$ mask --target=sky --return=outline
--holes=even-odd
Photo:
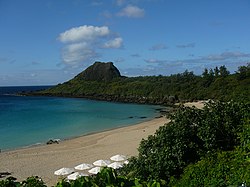
[[[101,0],[0,0],[0,86],[49,85],[53,85],[64,82],[72,78],[96,61],[107,62],[113,62],[123,76],[169,75],[183,72],[187,69],[198,75],[202,74],[204,68],[214,68],[218,66],[225,65],[232,74],[240,67],[250,62],[250,0]]]

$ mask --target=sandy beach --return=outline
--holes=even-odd
[[[141,140],[146,138],[150,135],[153,135],[159,127],[169,122],[170,120],[164,117],[156,118],[145,122],[130,126],[84,136],[63,141],[58,144],[44,145],[4,152],[0,153],[0,172],[9,172],[20,181],[25,179],[30,176],[38,176],[42,178],[45,183],[49,186],[55,185],[60,178],[60,177],[54,175],[54,171],[64,167],[70,167],[72,168],[81,163],[92,163],[99,159],[107,159],[116,154],[122,154],[128,157],[135,156],[138,154],[138,148]],[[183,104],[190,107],[194,106],[201,109],[206,101],[199,101],[197,102],[191,102]]]
[[[195,107],[199,109],[202,109],[203,108],[205,103],[209,102],[209,100],[200,100],[202,101],[193,102],[179,103],[174,104],[177,106],[182,105],[184,105],[186,107]]]
[[[5,152],[0,153],[0,172],[9,172],[20,181],[25,179],[30,176],[40,176],[49,187],[56,184],[59,178],[54,175],[54,171],[63,167],[73,167],[84,162],[87,163],[92,163],[99,159],[107,159],[116,154],[122,154],[129,157],[138,155],[137,149],[141,140],[149,135],[154,134],[157,129],[169,121],[169,120],[163,117],[135,125],[89,135],[63,141],[58,144],[44,145],[34,147],[26,148]]]

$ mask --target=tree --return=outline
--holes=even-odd
[[[216,78],[217,77],[219,76],[219,70],[217,66],[216,66],[214,70],[214,74]]]
[[[236,73],[237,75],[237,79],[240,80],[246,79],[246,78],[250,76],[250,64],[249,62],[248,66],[242,66],[238,67],[238,71]]]
[[[209,73],[208,74],[208,70],[209,69],[205,68],[202,74],[202,75],[204,78],[208,77]]]
[[[224,64],[222,67],[221,65],[219,69],[220,73],[220,76],[225,77],[229,75],[230,73],[225,66]]]
[[[212,68],[211,70],[210,68],[209,73],[210,78],[213,78],[214,76],[214,72]]]
[[[202,73],[203,77],[203,86],[205,87],[209,87],[213,81],[214,79],[214,73],[212,69],[209,70],[209,72],[207,68],[205,68],[203,74]]]

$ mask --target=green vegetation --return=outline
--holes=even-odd
[[[217,187],[232,186],[238,187],[244,184],[249,186],[250,182],[250,162],[246,159],[248,155],[240,150],[232,151],[220,152],[212,156],[203,159],[195,164],[192,164],[185,168],[184,173],[179,181],[171,182],[174,183],[170,186],[184,187],[188,186],[190,187],[203,186],[213,186]]]
[[[9,177],[5,180],[0,181],[0,187],[46,187],[45,183],[42,180],[42,179],[36,176],[37,177],[31,177],[27,178],[25,181],[20,182],[16,182],[16,178],[12,177]]]
[[[250,100],[250,63],[246,66],[241,66],[236,73],[230,74],[225,66],[218,67],[209,70],[205,69],[202,76],[198,76],[186,70],[184,73],[168,76],[160,76],[130,77],[116,77],[109,81],[87,80],[83,77],[84,71],[71,80],[47,90],[33,94],[54,96],[75,97],[80,97],[112,101],[133,102],[141,103],[164,104],[170,104],[176,100],[185,101],[189,100],[190,101],[194,100],[213,99],[224,101],[228,101],[232,99],[237,100]]]
[[[247,152],[249,147],[249,124],[245,121],[250,119],[250,103],[246,104],[237,102],[229,102],[225,103],[221,102],[210,102],[201,110],[194,108],[183,107],[178,109],[171,117],[171,122],[168,124],[159,128],[155,134],[148,137],[148,139],[142,141],[139,148],[139,156],[131,159],[127,167],[124,168],[123,174],[133,177],[140,178],[144,180],[159,179],[165,180],[171,184],[170,181],[174,179],[179,180],[184,171],[185,171],[190,173],[190,169],[186,171],[186,167],[196,163],[204,159],[204,162],[209,162],[211,158],[215,158],[215,155],[223,151],[222,156],[229,154],[227,151],[233,151],[238,146],[240,150],[245,150],[244,155],[248,156]],[[237,152],[236,157],[238,154],[242,164],[237,165],[239,168],[243,167],[245,161],[243,156]],[[227,163],[222,160],[215,160],[219,166]],[[204,167],[203,170],[210,172],[208,167]],[[218,176],[223,175],[218,168]],[[213,169],[216,165],[213,165],[209,168]],[[199,180],[204,180],[200,178]]]

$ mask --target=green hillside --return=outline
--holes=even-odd
[[[202,75],[198,76],[187,70],[183,73],[167,76],[160,76],[123,77],[118,75],[108,80],[104,79],[102,80],[98,74],[98,79],[86,79],[85,72],[95,65],[96,63],[74,78],[64,83],[40,92],[32,93],[34,95],[60,96],[67,97],[80,97],[101,100],[114,101],[159,104],[171,104],[177,100],[182,101],[188,101],[206,99],[217,99],[223,101],[227,101],[232,99],[237,100],[250,100],[250,65],[240,67],[236,73],[230,74],[224,65],[219,68],[211,69],[209,71],[205,69]],[[108,63],[99,63],[105,66]],[[96,74],[93,69],[92,74]]]

